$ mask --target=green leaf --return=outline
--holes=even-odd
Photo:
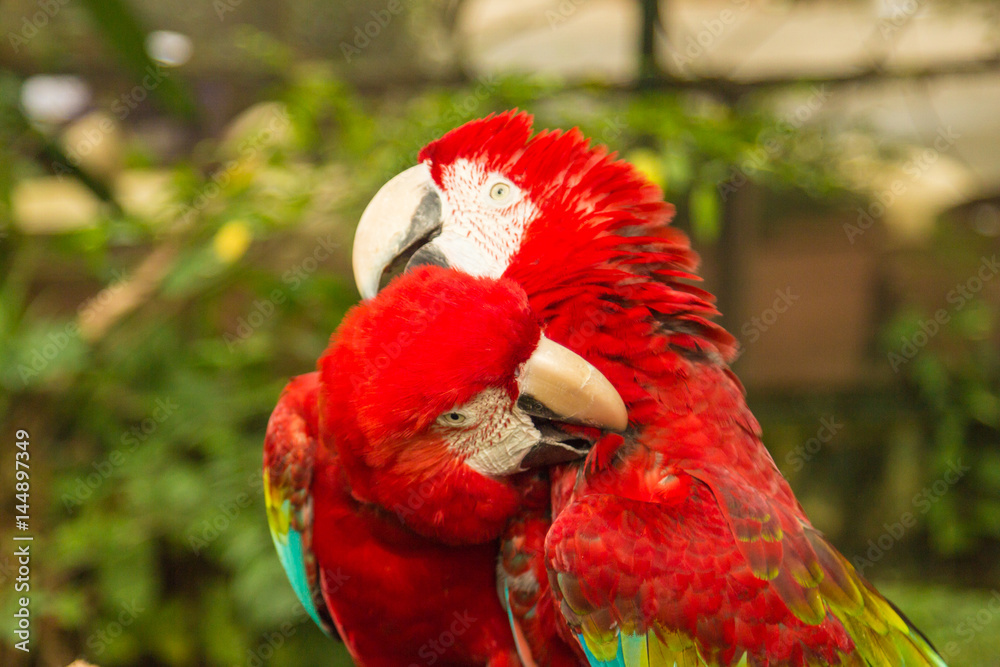
[[[711,183],[703,182],[696,185],[692,190],[689,197],[689,203],[691,215],[692,230],[699,241],[709,243],[715,242],[719,237],[721,229],[721,208],[719,198],[716,189]]]
[[[690,157],[686,151],[678,147],[674,147],[667,150],[663,156],[663,168],[665,175],[665,188],[674,193],[681,193],[689,186],[692,176],[692,167]]]
[[[204,289],[214,282],[214,279],[222,269],[222,265],[210,247],[201,247],[193,249],[177,261],[169,275],[165,279],[162,286],[163,295],[170,298],[180,298],[185,297]]]
[[[977,388],[968,392],[966,399],[969,414],[975,419],[987,426],[995,428],[1000,424],[1000,398],[985,389]]]

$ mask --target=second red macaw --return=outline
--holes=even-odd
[[[355,274],[363,296],[374,296],[385,274],[401,265],[431,264],[519,284],[549,338],[580,354],[609,379],[628,405],[630,427],[623,437],[601,439],[582,466],[566,465],[553,472],[552,524],[527,516],[509,527],[502,553],[501,581],[515,632],[533,647],[550,640],[542,623],[550,581],[560,635],[580,647],[591,665],[628,667],[674,665],[801,667],[807,665],[944,666],[927,639],[814,529],[762,443],[760,429],[728,364],[737,349],[733,338],[711,320],[716,314],[710,295],[690,284],[697,261],[684,235],[667,225],[673,212],[658,190],[629,165],[588,144],[578,131],[532,133],[529,115],[507,113],[466,124],[423,149],[418,165],[390,181],[369,205],[359,227],[354,250]]]
[[[452,667],[517,667],[520,638],[513,634],[495,586],[500,533],[546,520],[549,500],[547,483],[525,468],[581,456],[576,444],[600,428],[623,429],[628,422],[623,401],[606,379],[584,359],[545,338],[522,290],[511,281],[490,281],[431,267],[411,272],[378,297],[355,308],[345,318],[319,362],[319,371],[292,379],[269,420],[264,451],[264,484],[269,523],[278,554],[298,597],[317,623],[329,633],[338,633],[359,666],[378,667],[441,665]],[[568,667],[580,663],[568,644],[548,640],[537,656],[540,664]],[[560,437],[566,422],[581,424],[574,439]],[[546,639],[554,639],[554,615],[551,611]]]

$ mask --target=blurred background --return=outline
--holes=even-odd
[[[703,273],[744,353],[735,364],[774,457],[817,526],[928,634],[953,667],[1000,664],[1000,3],[983,1],[875,0],[820,2],[786,0],[203,0],[6,0],[0,7],[0,399],[3,501],[0,505],[0,664],[62,666],[80,657],[100,665],[347,665],[347,658],[301,612],[274,553],[266,527],[259,470],[265,421],[288,377],[309,371],[345,311],[358,297],[349,274],[350,243],[358,215],[380,184],[415,161],[420,146],[466,120],[516,106],[535,113],[537,128],[574,126],[634,162],[662,187],[703,258]],[[28,655],[14,647],[15,430],[29,431],[32,641]]]

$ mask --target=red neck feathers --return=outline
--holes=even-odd
[[[580,131],[543,131],[531,137],[532,116],[510,111],[465,124],[422,149],[419,159],[428,163],[437,182],[444,167],[458,159],[472,160],[508,177],[528,193],[539,213],[527,226],[519,247],[504,275],[523,286],[549,337],[582,354],[610,378],[631,408],[650,397],[637,379],[637,368],[655,384],[658,375],[683,373],[692,360],[721,366],[735,358],[737,341],[711,318],[717,316],[713,295],[689,283],[701,280],[695,273],[699,260],[683,232],[669,226],[675,208],[663,200],[662,192],[631,165],[601,146],[591,147]]]
[[[510,281],[477,279],[434,267],[422,267],[395,281],[375,299],[355,307],[343,321],[319,363],[321,382],[321,427],[324,446],[337,450],[355,497],[394,513],[414,531],[451,543],[477,543],[496,538],[520,502],[514,479],[493,480],[471,469],[434,426],[440,414],[464,403],[486,388],[503,388],[516,397],[515,370],[526,360],[537,343],[541,332],[522,290]]]

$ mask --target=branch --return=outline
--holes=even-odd
[[[921,67],[890,69],[877,64],[857,71],[823,76],[797,75],[791,74],[742,80],[713,76],[685,78],[662,71],[647,80],[621,84],[584,82],[566,84],[565,90],[578,90],[599,89],[604,91],[630,93],[643,90],[696,91],[714,94],[727,99],[737,99],[752,93],[796,85],[816,85],[839,86],[865,84],[877,84],[889,81],[908,80],[918,81],[951,76],[970,76],[1000,71],[1000,52],[984,58],[940,63]],[[375,94],[391,90],[418,90],[431,86],[442,88],[458,88],[474,82],[469,76],[457,75],[436,78],[415,76],[369,78],[352,82],[360,92]]]
[[[93,342],[100,338],[121,319],[147,301],[160,285],[172,267],[178,252],[177,244],[168,242],[157,247],[142,261],[129,278],[123,280],[113,298],[107,304],[99,304],[98,308],[92,313],[93,319],[83,317],[84,310],[78,319],[81,337],[88,342]]]
[[[898,80],[911,80],[918,81],[951,76],[967,76],[1000,71],[1000,52],[981,59],[947,62],[921,67],[893,69],[875,65],[853,72],[823,76],[803,76],[785,75],[743,80],[736,80],[723,77],[704,77],[688,79],[666,74],[652,84],[658,89],[682,89],[740,95],[793,85],[820,85],[837,86],[876,83]]]
[[[641,5],[642,14],[641,35],[639,50],[639,75],[640,81],[656,80],[662,73],[657,59],[656,40],[656,30],[660,23],[659,0],[642,0]]]

